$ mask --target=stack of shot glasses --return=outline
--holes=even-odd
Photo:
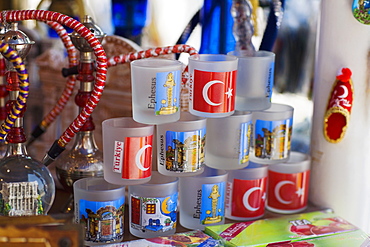
[[[132,235],[142,238],[148,238],[175,234],[177,222],[185,228],[202,230],[207,226],[225,224],[225,218],[242,221],[258,219],[264,216],[266,209],[279,213],[295,213],[305,209],[307,202],[310,161],[308,155],[290,151],[293,122],[293,107],[283,104],[271,103],[275,56],[273,52],[259,51],[251,55],[240,51],[234,51],[227,54],[196,54],[189,57],[189,79],[187,86],[182,82],[184,66],[180,61],[163,58],[148,58],[131,62],[132,104],[133,116],[108,119],[103,122],[104,181],[119,187],[128,187],[127,202],[129,206],[129,230]],[[188,109],[180,109],[181,96],[184,92],[188,97]],[[82,210],[80,205],[76,212],[76,218],[81,219]]]

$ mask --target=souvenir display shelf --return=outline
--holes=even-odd
[[[52,216],[54,216],[57,218],[66,218],[72,221],[73,219],[73,214],[67,214],[61,213],[61,206],[64,205],[67,200],[70,196],[70,193],[64,190],[58,189],[56,192],[56,196],[53,205],[48,213]],[[128,207],[127,202],[125,206],[124,223],[124,236],[122,242],[134,240],[141,239],[130,234],[129,229],[129,222]],[[275,213],[265,210],[265,214],[262,218],[266,218],[279,217],[284,216],[284,214],[279,214]],[[319,210],[323,209],[309,203],[308,208],[303,212],[310,212]],[[176,233],[192,231],[189,229],[185,228],[180,225],[178,219],[177,226]],[[241,221],[237,221],[231,220],[226,218],[225,224],[239,222]],[[181,215],[178,216],[181,217]]]

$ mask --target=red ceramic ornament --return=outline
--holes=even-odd
[[[352,73],[349,68],[343,68],[340,73],[336,78],[328,103],[324,119],[324,135],[326,140],[331,143],[337,143],[341,141],[344,137],[349,121],[352,107],[353,97],[353,86],[351,78]]]

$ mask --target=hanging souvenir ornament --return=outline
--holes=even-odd
[[[343,139],[349,123],[352,106],[353,98],[353,86],[351,78],[352,73],[349,68],[343,68],[340,73],[336,78],[328,103],[324,119],[324,133],[325,139],[329,142],[334,143],[338,143]]]
[[[366,0],[354,0],[352,6],[352,11],[354,18],[360,22],[360,23],[370,25],[370,1]]]

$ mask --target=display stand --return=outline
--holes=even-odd
[[[311,146],[312,166],[311,177],[310,200],[318,205],[332,208],[335,212],[369,233],[370,229],[370,195],[370,181],[369,177],[370,171],[370,158],[368,149],[370,140],[368,106],[370,102],[368,95],[369,75],[370,26],[361,23],[355,19],[352,13],[351,1],[339,0],[324,0],[321,4],[321,17],[318,37],[314,87],[314,108]],[[352,70],[352,77],[354,92],[352,112],[348,123],[346,132],[342,140],[336,143],[330,143],[324,137],[324,117],[330,94],[338,73],[344,66]]]

